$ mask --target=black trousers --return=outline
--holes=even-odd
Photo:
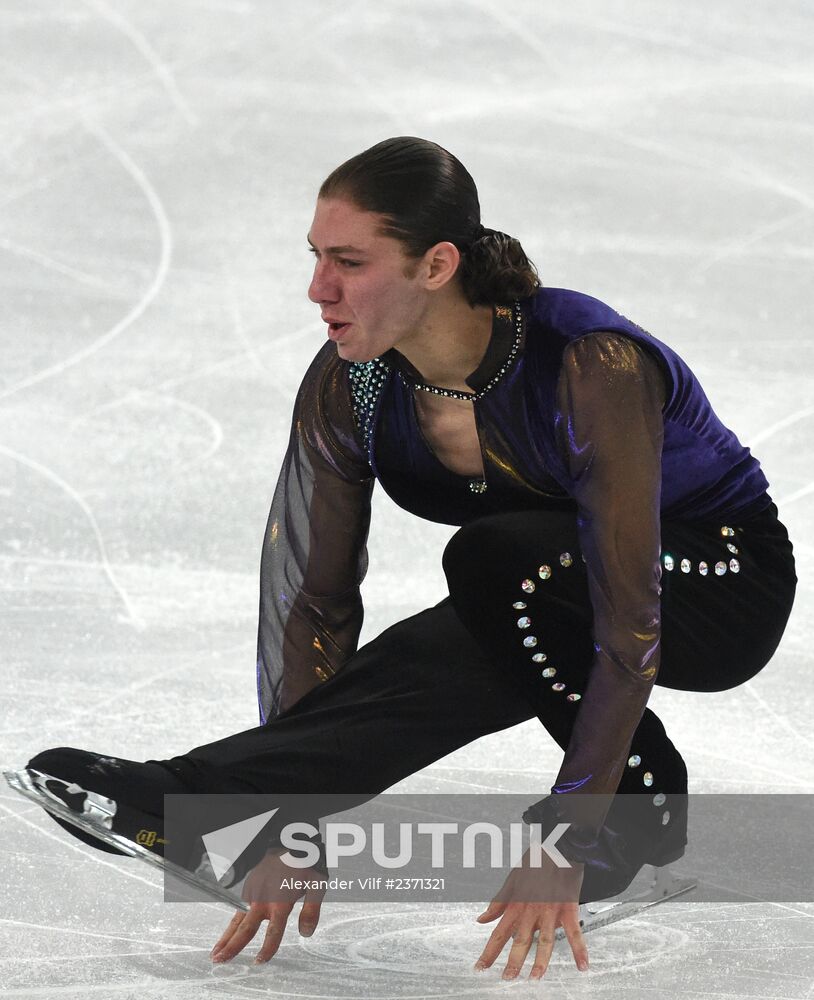
[[[461,621],[450,598],[392,626],[358,650],[338,673],[316,688],[272,722],[194,749],[164,762],[195,791],[319,792],[326,791],[379,793],[401,779],[474,740],[537,716],[558,744],[565,749],[579,704],[559,697],[540,670],[520,676],[515,660],[517,611],[495,591],[494,617],[503,616],[507,625],[506,661],[488,656]],[[735,536],[722,536],[720,523],[662,522],[662,549],[674,556],[674,568],[662,575],[662,653],[657,685],[702,693],[725,691],[750,679],[768,663],[782,636],[792,606],[797,580],[791,543],[774,506],[733,528]],[[452,537],[443,561],[462,582],[452,581],[490,593],[500,567],[517,562],[519,549],[532,572],[544,561],[558,568],[559,553],[570,552],[574,563],[533,595],[546,603],[546,644],[550,662],[557,662],[557,679],[574,692],[584,686],[592,662],[591,609],[573,514],[541,511],[503,514],[471,522]],[[646,766],[657,762],[672,791],[686,787],[684,765],[655,714],[647,708],[630,748]],[[619,792],[639,792],[639,782],[626,775]],[[714,565],[725,560],[728,572],[718,577]],[[681,560],[690,560],[692,571],[682,573]],[[710,568],[705,576],[697,568],[703,560]],[[738,573],[728,567],[735,557]]]
[[[573,513],[538,511],[501,514],[469,523],[452,538],[443,559],[457,604],[467,607],[466,594],[478,588],[487,598],[478,612],[506,624],[506,658],[488,654],[461,620],[451,598],[393,625],[353,654],[341,670],[271,722],[193,749],[189,753],[132,768],[132,793],[128,793],[128,770],[118,770],[119,795],[145,799],[145,783],[160,792],[344,793],[363,799],[376,795],[407,776],[480,737],[537,717],[561,748],[566,748],[579,705],[564,694],[581,690],[587,680],[593,657],[592,613]],[[657,683],[664,687],[699,692],[720,692],[744,683],[767,664],[781,639],[792,605],[797,581],[791,543],[773,505],[755,517],[729,526],[736,534],[722,535],[722,523],[662,522],[663,552],[673,555],[674,565],[662,575],[662,654]],[[687,792],[687,773],[682,759],[655,713],[646,708],[629,751],[641,758],[641,767],[627,769],[618,790],[623,793]],[[517,662],[517,615],[507,595],[518,590],[520,579],[506,579],[506,566],[529,566],[528,576],[543,562],[553,565],[552,579],[535,591],[535,600],[545,602],[546,651],[565,690],[554,691],[550,677]],[[29,763],[54,767],[53,750]],[[565,551],[573,556],[572,566],[562,570],[558,558]],[[645,787],[640,777],[647,770],[655,775],[656,786]],[[714,571],[719,561],[727,564],[723,576]],[[702,560],[709,568],[705,576],[698,569]],[[682,560],[689,560],[691,571],[682,571]],[[149,811],[162,808],[154,798]]]

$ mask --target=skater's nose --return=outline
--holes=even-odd
[[[311,301],[323,307],[337,305],[341,298],[341,278],[335,261],[326,258],[316,261],[313,274],[308,290],[308,296]]]

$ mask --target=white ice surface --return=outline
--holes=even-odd
[[[288,429],[293,394],[325,331],[305,293],[311,261],[304,244],[318,184],[337,163],[388,135],[418,134],[442,143],[462,158],[479,184],[485,224],[518,235],[548,285],[572,287],[604,299],[678,349],[697,371],[721,416],[760,459],[796,549],[800,585],[794,614],[777,656],[753,681],[731,692],[707,696],[656,689],[651,702],[689,764],[692,791],[814,791],[811,672],[814,373],[811,332],[814,219],[811,6],[804,3],[654,3],[644,0],[291,2],[287,0],[73,0],[6,0],[0,9],[1,410],[2,766],[17,767],[44,746],[72,745],[137,759],[175,754],[256,723],[253,661],[259,544]],[[165,905],[149,869],[101,857],[63,834],[37,809],[0,787],[0,996],[120,998],[251,996],[402,998],[488,996],[505,989],[498,965],[479,978],[470,969],[489,933],[474,924],[476,906],[325,905],[321,926],[312,939],[299,939],[293,925],[272,964],[252,969],[253,946],[230,966],[212,970],[207,954],[230,915],[222,905]],[[580,976],[562,945],[541,987],[551,997],[805,998],[814,995],[814,905],[674,905],[587,938],[593,971]],[[377,493],[362,641],[445,594],[438,556],[452,529],[417,521]],[[463,748],[397,787],[402,791],[512,790],[538,794],[556,773],[560,754],[535,722]]]

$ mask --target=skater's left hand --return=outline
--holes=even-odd
[[[574,864],[569,868],[558,868],[548,855],[544,853],[542,866],[534,869],[528,865],[528,850],[520,865],[512,870],[500,891],[477,920],[485,923],[501,917],[475,966],[478,971],[489,968],[499,956],[511,936],[513,943],[501,978],[512,979],[517,977],[532,946],[535,931],[540,930],[530,979],[541,979],[546,970],[553,950],[557,926],[563,927],[579,971],[588,969],[588,953],[579,924],[578,903],[584,868],[583,864]],[[555,902],[527,902],[548,899]]]

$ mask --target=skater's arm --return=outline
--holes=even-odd
[[[572,732],[548,805],[565,821],[580,826],[573,841],[590,844],[601,826],[628,760],[630,744],[655,681],[660,661],[660,498],[665,388],[657,363],[629,338],[610,333],[597,333],[576,340],[565,350],[558,388],[558,431],[561,449],[568,462],[578,505],[578,531],[586,566],[593,617],[594,660]]]
[[[354,426],[346,366],[337,358],[334,344],[329,343],[317,354],[301,385],[294,407],[289,443],[273,499],[263,546],[258,641],[258,695],[262,722],[270,721],[336,672],[356,649],[364,615],[359,587],[367,570],[367,544],[373,476]]]

